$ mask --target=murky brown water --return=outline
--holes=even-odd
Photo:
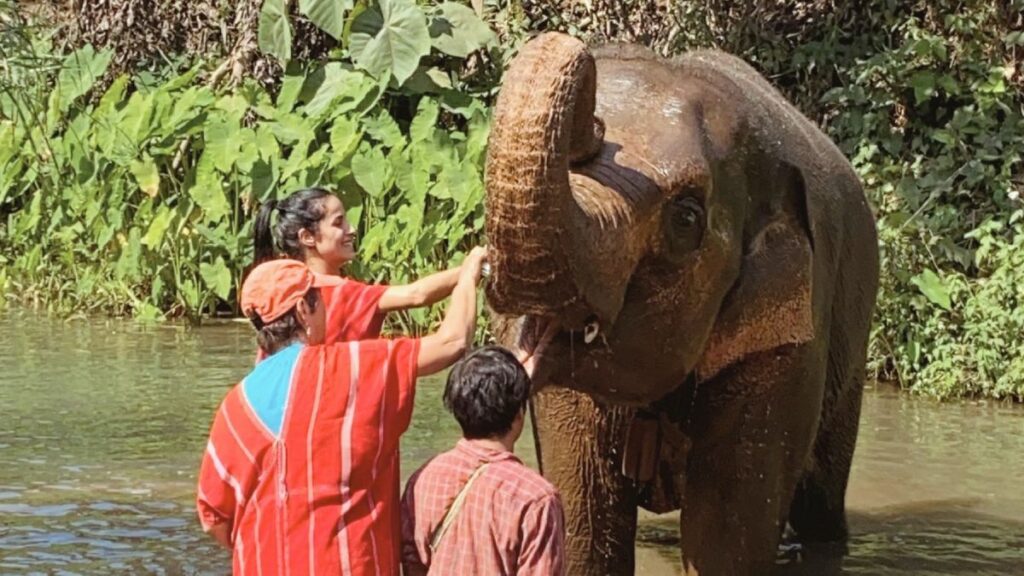
[[[0,320],[0,574],[107,574],[111,573],[202,574],[229,572],[228,557],[201,534],[193,513],[194,476],[213,410],[230,385],[245,374],[252,360],[252,335],[245,324],[227,323],[191,330],[170,326],[140,326],[129,322],[59,321],[7,311]],[[846,558],[824,551],[809,551],[803,564],[778,570],[782,575],[859,575],[1024,574],[1024,409],[992,404],[938,404],[876,389],[867,395],[849,499],[852,538]],[[440,407],[440,380],[421,382],[413,428],[402,443],[404,473],[455,441],[456,426]],[[637,574],[676,574],[677,517],[644,515],[641,522]],[[527,437],[519,444],[528,463],[533,461],[532,442]]]

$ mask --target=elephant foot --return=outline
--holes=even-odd
[[[820,479],[810,476],[800,482],[793,499],[789,515],[789,521],[801,543],[841,543],[847,541],[848,533],[842,494],[834,495]]]

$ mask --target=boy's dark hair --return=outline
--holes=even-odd
[[[499,346],[486,346],[474,350],[454,365],[447,378],[443,399],[445,407],[454,415],[467,439],[476,439],[500,437],[509,431],[516,417],[526,406],[530,392],[530,380],[524,368],[511,352]]]
[[[268,355],[272,355],[295,339],[303,330],[297,316],[296,308],[293,308],[282,316],[267,324],[257,330],[257,345]],[[319,300],[319,288],[310,288],[302,298],[311,309],[315,309]]]
[[[262,205],[257,215],[254,227],[254,263],[259,263],[276,258],[279,251],[291,259],[303,260],[303,251],[298,239],[299,231],[304,229],[316,235],[319,222],[324,216],[324,200],[331,194],[327,190],[315,187],[298,191],[279,201],[269,200]],[[272,215],[276,211],[278,215],[276,225],[272,225]]]

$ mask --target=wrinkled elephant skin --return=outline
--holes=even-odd
[[[658,510],[681,509],[682,563],[687,574],[754,575],[769,572],[780,533],[787,520],[803,540],[832,541],[846,538],[844,499],[857,431],[868,334],[879,280],[875,222],[853,169],[834,144],[748,65],[722,52],[695,52],[667,62],[638,47],[619,46],[591,51],[569,36],[547,33],[527,43],[510,66],[496,107],[487,160],[487,222],[492,271],[487,290],[497,335],[505,344],[525,346],[553,322],[561,328],[537,365],[535,400],[544,473],[560,488],[566,508],[570,574],[632,574],[636,505]],[[643,457],[626,454],[631,479],[622,476],[623,452],[631,424],[630,451],[640,445]],[[634,462],[655,462],[650,479],[632,468]]]

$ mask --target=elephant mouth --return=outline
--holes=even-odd
[[[573,368],[579,359],[589,352],[595,351],[599,347],[607,348],[607,341],[595,316],[585,322],[582,329],[574,329],[562,323],[559,319],[548,316],[534,315],[524,315],[517,318],[514,342],[520,356],[531,371],[531,377],[534,388],[541,388],[548,384],[556,371],[568,368],[569,372],[559,376],[573,380],[575,375]]]

